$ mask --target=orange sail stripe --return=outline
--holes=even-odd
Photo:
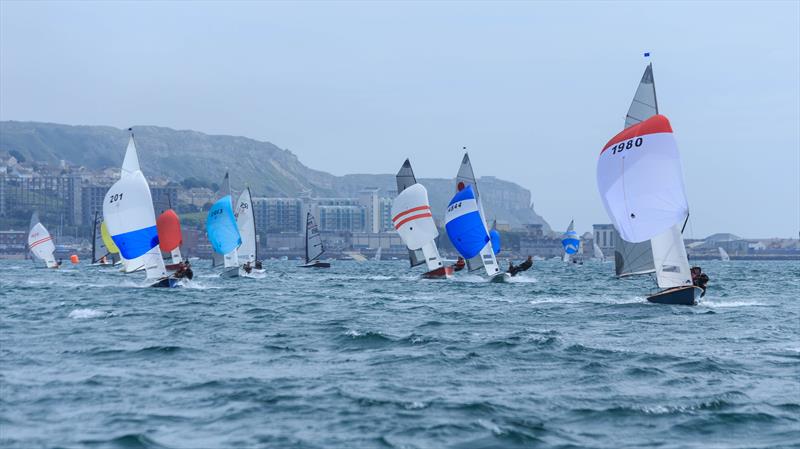
[[[430,206],[424,205],[426,206],[413,207],[415,208],[408,209],[398,214],[394,217],[392,219],[393,223],[395,221],[400,217],[408,214],[414,212],[424,210],[430,210]]]
[[[620,132],[607,143],[601,152],[601,154],[610,147],[620,142],[650,134],[663,133],[673,133],[669,120],[664,115],[655,115],[642,122],[632,126]]]
[[[404,224],[410,221],[416,220],[421,218],[432,217],[432,213],[424,213],[422,214],[414,215],[406,218],[401,221],[400,222],[395,224],[395,228],[398,229]]]
[[[46,237],[36,241],[29,245],[30,248],[32,248],[39,245],[40,244],[53,239],[51,238],[53,237],[49,236],[47,237]]]

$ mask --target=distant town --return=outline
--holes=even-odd
[[[102,219],[102,204],[107,190],[119,177],[119,169],[93,170],[63,162],[57,166],[26,161],[11,152],[0,156],[0,252],[0,258],[23,258],[27,256],[28,222],[33,211],[38,212],[42,222],[55,237],[57,253],[61,258],[72,254],[85,255],[91,252],[95,219]],[[302,257],[304,249],[305,216],[309,210],[317,219],[328,258],[371,258],[381,248],[382,258],[406,258],[408,250],[392,227],[391,204],[396,193],[365,185],[355,197],[318,197],[309,191],[294,197],[263,197],[252,191],[259,251],[262,258]],[[205,236],[205,212],[220,195],[218,184],[191,177],[181,180],[151,178],[150,185],[156,213],[171,207],[179,214],[183,230],[183,254],[210,259],[212,250]],[[701,240],[685,240],[689,257],[698,260],[720,258],[720,247],[733,259],[800,259],[799,239],[746,239],[732,234],[718,233]],[[502,236],[502,256],[519,258],[530,255],[540,258],[560,257],[562,253],[561,232],[548,230],[542,223],[514,223],[497,220],[495,226]],[[581,235],[581,252],[585,258],[592,258],[595,241],[606,257],[613,258],[617,233],[611,224],[593,224],[593,230]],[[455,257],[456,253],[442,229],[442,223],[437,222],[440,228],[439,247],[446,256]]]

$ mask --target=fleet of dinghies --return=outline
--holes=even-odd
[[[618,234],[614,252],[615,272],[618,277],[653,274],[660,290],[647,296],[647,300],[655,303],[693,305],[704,295],[707,278],[697,267],[690,268],[681,232],[690,217],[677,145],[669,119],[659,113],[652,64],[647,64],[626,116],[624,128],[607,142],[600,153],[597,164],[597,185],[604,206]],[[500,268],[497,258],[502,246],[495,221],[490,228],[469,155],[465,151],[456,176],[455,193],[445,209],[444,226],[448,239],[462,258],[455,266],[445,262],[438,250],[439,231],[433,216],[426,188],[417,181],[409,159],[405,160],[396,176],[397,194],[391,208],[392,224],[408,250],[410,268],[425,265],[422,279],[449,279],[466,264],[469,272],[484,274],[488,282],[507,282],[512,276]],[[156,287],[177,287],[192,277],[185,274],[188,263],[181,253],[182,235],[179,215],[170,206],[156,217],[149,186],[140,166],[133,131],[130,135],[118,180],[106,193],[101,216],[96,212],[93,225],[91,266],[119,265],[124,273],[144,272],[144,285]],[[206,219],[206,233],[214,253],[213,266],[221,268],[220,276],[224,278],[253,277],[264,273],[259,257],[255,214],[250,188],[245,188],[235,201],[230,185],[230,175],[226,172],[219,198],[209,209]],[[52,237],[34,212],[29,227],[28,246],[32,259],[41,267],[58,268]],[[302,268],[329,268],[332,264],[321,259],[325,249],[314,215],[308,210],[305,227],[305,259]],[[583,250],[572,220],[562,236],[563,260],[576,262]],[[606,258],[598,244],[593,242],[593,259],[603,262]],[[719,247],[720,259],[730,260],[724,249]],[[373,260],[381,260],[380,246]]]

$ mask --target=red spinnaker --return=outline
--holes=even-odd
[[[159,239],[159,245],[162,252],[170,252],[181,245],[182,237],[180,223],[178,216],[173,209],[168,209],[157,218],[157,231]]]

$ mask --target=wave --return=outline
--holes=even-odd
[[[145,434],[139,433],[131,433],[105,440],[85,440],[80,443],[90,447],[106,447],[124,449],[168,449],[168,446],[159,443]]]
[[[110,313],[94,309],[88,308],[84,308],[82,309],[75,309],[69,313],[68,318],[77,319],[84,319],[103,318],[111,315]]]

